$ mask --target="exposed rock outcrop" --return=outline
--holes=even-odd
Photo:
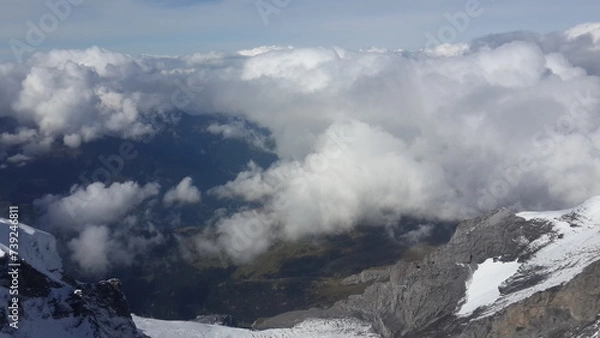
[[[600,199],[596,198],[582,207],[560,213],[516,215],[507,209],[499,210],[483,217],[461,223],[449,243],[417,262],[399,262],[391,268],[389,281],[372,284],[364,293],[339,302],[327,310],[314,309],[285,314],[266,320],[256,326],[261,328],[286,326],[311,317],[353,317],[373,323],[377,330],[385,337],[553,337],[570,336],[583,338],[596,327],[600,309]],[[510,262],[519,268],[509,278],[491,282],[497,285],[487,286],[483,282],[483,298],[493,296],[486,302],[469,295],[482,290],[469,290],[475,271],[486,264],[493,268],[501,266],[503,262]],[[462,308],[466,303],[475,301],[474,311],[467,311]]]

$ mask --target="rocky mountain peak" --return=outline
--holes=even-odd
[[[79,338],[92,337],[96,338],[105,337],[147,337],[137,331],[119,281],[114,278],[96,283],[82,283],[75,280],[62,271],[62,264],[55,248],[55,240],[52,235],[20,223],[19,236],[18,261],[14,261],[7,243],[3,243],[0,249],[3,253],[0,257],[0,299],[3,304],[9,304],[12,297],[18,297],[18,329],[10,325],[9,321],[14,322],[10,317],[6,307],[0,308],[0,337],[68,337]],[[12,271],[18,268],[18,294],[10,288],[13,282],[8,270]],[[8,232],[8,221],[0,218],[0,232]],[[9,265],[9,259],[11,264],[16,262],[19,266]],[[7,234],[1,238],[9,238]]]

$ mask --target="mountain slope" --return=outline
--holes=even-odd
[[[131,316],[117,279],[91,284],[79,283],[63,273],[51,235],[21,224],[20,234],[20,277],[19,292],[21,308],[19,330],[15,331],[8,326],[6,309],[0,309],[0,337],[165,337],[246,337],[251,338],[374,337],[548,337],[597,338],[600,325],[600,197],[595,197],[573,209],[551,212],[524,212],[516,214],[504,209],[460,224],[451,240],[421,260],[409,262],[400,260],[389,271],[389,281],[377,282],[366,288],[364,294],[352,296],[328,309],[315,309],[282,314],[255,325],[265,331],[255,331],[189,322],[165,321]],[[0,220],[0,276],[0,300],[9,303],[8,251],[7,244],[8,220]]]
[[[575,336],[581,331],[580,337],[593,336],[583,329],[593,326],[600,308],[600,198],[596,197],[573,209],[553,212],[526,212],[515,214],[505,209],[460,224],[450,242],[418,262],[399,262],[391,268],[389,281],[375,284],[367,288],[362,295],[352,296],[327,310],[313,310],[284,314],[267,320],[260,324],[260,328],[289,326],[306,318],[317,316],[322,317],[353,316],[372,323],[386,337],[550,337],[568,334]]]
[[[0,219],[0,304],[13,304],[12,297],[18,297],[19,316],[15,325],[15,317],[9,317],[7,306],[0,307],[0,337],[26,338],[33,337],[71,337],[75,338],[98,337],[147,337],[137,331],[129,313],[129,309],[118,280],[109,280],[91,284],[78,282],[62,272],[62,263],[56,251],[54,237],[47,233],[19,223],[18,260],[13,260],[8,244],[9,220]],[[18,276],[18,295],[10,287],[16,285],[13,276]],[[18,266],[9,266],[9,262],[18,264]]]

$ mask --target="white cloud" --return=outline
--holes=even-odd
[[[158,195],[160,186],[154,182],[142,186],[132,181],[121,183],[113,183],[109,187],[97,181],[85,187],[81,186],[73,186],[68,196],[47,195],[40,199],[35,201],[35,205],[44,210],[43,219],[50,224],[63,229],[80,230],[89,225],[107,224],[121,220],[132,209],[148,198]]]
[[[32,159],[28,156],[21,154],[17,154],[7,158],[7,162],[17,164],[31,160]]]
[[[314,234],[343,232],[359,223],[384,224],[397,221],[403,215],[428,218],[459,219],[502,206],[517,205],[526,209],[568,207],[600,192],[600,51],[594,25],[585,25],[565,33],[541,35],[521,32],[486,36],[467,45],[456,45],[442,53],[413,52],[353,51],[336,48],[268,49],[254,53],[135,58],[94,48],[83,51],[57,51],[38,55],[24,65],[2,64],[0,78],[7,88],[0,87],[0,107],[10,107],[1,114],[14,117],[26,127],[0,136],[0,142],[20,148],[25,156],[32,156],[27,150],[46,149],[52,140],[61,140],[70,147],[107,135],[131,138],[154,132],[157,126],[144,121],[162,106],[175,102],[192,114],[217,113],[247,121],[271,132],[278,161],[266,169],[251,165],[234,180],[210,191],[220,198],[240,198],[249,204],[216,222],[212,230],[217,239],[211,244],[232,254],[240,250],[226,246],[243,231],[244,224],[256,221],[265,236],[240,252],[255,253],[266,248],[271,241],[281,239],[291,240]],[[211,132],[242,139],[252,138],[240,123],[211,125]],[[190,180],[183,180],[163,201],[195,200]],[[49,206],[47,214],[62,221],[68,197],[44,200]],[[107,216],[99,212],[86,215],[75,201],[73,211],[86,222],[101,224]],[[90,195],[90,191],[79,189],[74,194]]]
[[[46,146],[57,140],[70,147],[77,147],[83,142],[88,142],[109,135],[130,139],[137,139],[155,132],[157,127],[146,121],[146,115],[153,105],[157,110],[162,102],[134,89],[131,80],[127,80],[129,88],[124,92],[119,87],[125,76],[131,76],[142,71],[136,60],[124,55],[113,53],[96,47],[81,51],[53,51],[43,54],[37,54],[24,64],[4,64],[0,69],[1,76],[10,76],[8,83],[0,89],[6,101],[0,104],[7,107],[2,115],[11,116],[24,125],[35,126],[31,128],[21,128],[12,132],[3,132],[0,136],[0,145],[30,144],[29,149],[38,151],[49,148]]]
[[[234,139],[241,140],[254,147],[263,151],[268,152],[270,151],[270,146],[269,144],[270,140],[267,136],[248,126],[242,121],[233,121],[226,124],[215,123],[208,126],[206,130],[213,134],[220,135],[225,139]]]
[[[192,177],[185,177],[177,186],[170,189],[164,196],[163,201],[167,206],[171,205],[175,203],[187,204],[196,203],[201,200],[201,195],[200,191],[196,187],[192,185]]]
[[[106,272],[109,268],[128,266],[134,262],[136,256],[145,252],[150,247],[164,242],[164,236],[156,230],[152,224],[148,224],[145,231],[152,234],[151,236],[145,236],[135,235],[132,230],[134,224],[126,224],[132,220],[128,217],[122,221],[125,223],[115,229],[105,225],[86,225],[79,234],[68,242],[68,247],[71,251],[71,258],[81,269],[84,274],[95,275],[100,275]]]
[[[422,224],[417,227],[419,228],[409,231],[401,236],[401,238],[407,241],[411,244],[418,243],[427,238],[430,237],[434,229],[434,225],[430,224]]]
[[[42,218],[45,224],[55,227],[62,238],[68,240],[68,247],[71,251],[71,259],[78,264],[83,273],[95,275],[104,273],[110,268],[120,266],[127,266],[133,263],[135,257],[152,246],[163,242],[164,236],[156,230],[153,224],[146,220],[141,221],[133,210],[141,207],[148,208],[144,204],[159,193],[160,186],[154,182],[142,186],[134,182],[114,183],[109,186],[97,182],[84,187],[75,185],[67,196],[47,195],[33,203],[44,211]]]
[[[110,239],[108,226],[88,226],[80,234],[78,238],[71,240],[68,245],[72,252],[71,258],[83,269],[85,273],[101,273],[105,271],[109,265],[109,258],[112,243]]]
[[[36,131],[32,129],[22,128],[13,133],[3,132],[0,136],[0,143],[7,145],[22,144],[31,141],[36,135]]]
[[[579,38],[591,38],[595,45],[600,45],[600,23],[585,23],[576,26],[569,29],[565,32],[565,36],[570,40],[575,40]],[[600,49],[600,46],[595,47]]]

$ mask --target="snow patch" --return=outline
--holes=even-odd
[[[490,258],[481,264],[479,264],[472,277],[467,283],[466,297],[466,301],[457,313],[460,316],[467,316],[474,312],[477,308],[489,305],[495,302],[500,296],[499,288],[502,283],[517,272],[521,264],[517,262],[501,262]]]

